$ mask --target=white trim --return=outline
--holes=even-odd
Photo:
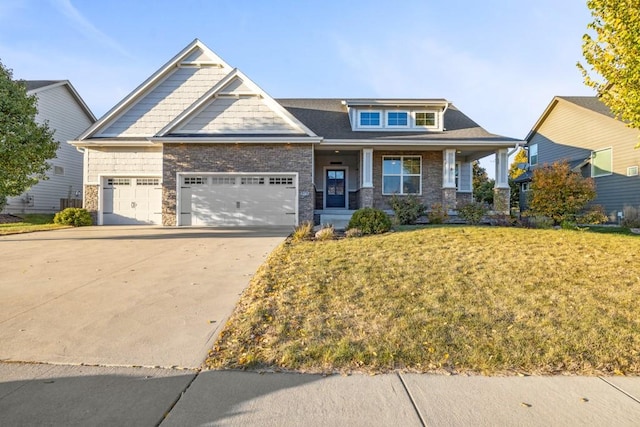
[[[71,93],[72,96],[84,111],[89,118],[93,124],[97,120],[95,116],[88,106],[81,97],[69,80],[61,80],[51,84],[27,91],[27,95],[33,95],[57,87],[66,85]]]
[[[606,147],[608,148],[604,148],[591,151],[590,159],[591,169],[590,173],[592,178],[598,178],[613,175],[613,147]],[[608,173],[595,176],[593,172],[594,172],[594,163],[593,158],[595,153],[603,151],[608,151],[606,150],[610,150],[610,172]]]
[[[456,153],[456,149],[446,148],[448,149],[443,150],[443,175],[442,188],[449,188],[456,189],[455,180],[455,171]]]
[[[373,188],[373,148],[362,148],[362,160],[361,165],[362,175],[362,179],[361,188]]]
[[[508,160],[508,151],[506,148],[502,148],[496,151],[495,174],[495,183],[494,188],[505,189],[510,188],[508,182],[508,173],[509,169]]]
[[[528,161],[530,166],[534,166],[538,164],[539,162],[539,156],[538,143],[533,143],[535,144],[530,144],[528,147],[528,154],[527,152],[528,157]],[[535,152],[536,159],[535,163],[531,160],[533,148],[534,146],[535,148],[536,154]]]
[[[311,144],[318,143],[323,139],[319,137],[294,137],[282,136],[274,137],[270,136],[242,137],[231,137],[233,136],[217,137],[213,136],[209,137],[189,137],[173,136],[171,137],[151,137],[147,139],[151,143],[178,143],[185,144],[218,143],[222,143],[226,144],[231,143],[279,143],[283,144],[290,143],[302,143]]]
[[[241,176],[253,175],[256,176],[293,176],[296,190],[296,196],[294,201],[295,217],[295,226],[299,226],[299,201],[300,197],[299,174],[298,172],[176,172],[176,226],[183,226],[181,223],[181,187],[181,177],[188,176]]]
[[[637,166],[629,166],[631,167],[627,167],[627,175],[628,177],[637,176],[639,175],[639,167]]]
[[[400,195],[422,195],[423,166],[422,155],[382,155],[381,174],[381,194],[385,196],[391,196],[395,194]],[[416,158],[416,157],[420,159],[419,189],[419,193],[403,193],[403,176],[418,176],[415,174],[411,174],[405,175],[402,170],[402,164],[405,158]],[[394,174],[386,174],[386,176],[400,176],[400,193],[384,193],[384,179],[385,175],[384,170],[384,162],[386,158],[398,158],[399,156],[401,163],[400,167],[401,171],[400,175]]]
[[[349,170],[348,166],[342,165],[330,165],[323,167],[323,209],[348,209],[349,207],[349,195],[348,176]],[[328,208],[326,205],[327,191],[326,193],[327,170],[344,170],[344,189],[345,193],[344,195],[345,203],[345,207],[332,207]]]

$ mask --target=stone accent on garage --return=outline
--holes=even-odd
[[[374,186],[373,197],[373,207],[381,209],[390,209],[389,201],[392,196],[386,196],[382,195],[382,166],[383,156],[421,156],[422,160],[422,195],[419,196],[423,203],[428,207],[436,203],[442,203],[442,168],[443,156],[441,151],[374,151],[373,156],[373,182]]]
[[[91,214],[93,221],[93,225],[97,224],[97,219],[99,203],[98,199],[100,186],[98,185],[84,185],[84,194],[83,207]]]
[[[306,221],[313,221],[314,189],[312,180],[313,162],[313,144],[217,144],[165,144],[163,154],[162,224],[166,226],[176,226],[176,207],[177,187],[176,178],[178,172],[211,172],[230,173],[235,172],[274,173],[298,173],[298,215],[299,223]]]

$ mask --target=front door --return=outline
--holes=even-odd
[[[326,186],[325,190],[326,198],[326,208],[346,208],[346,184],[345,169],[327,169],[325,178]]]

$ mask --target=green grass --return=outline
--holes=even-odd
[[[54,224],[53,221],[54,214],[21,214],[17,215],[24,220],[21,222],[0,224],[0,235],[16,234],[36,231],[40,231],[63,228],[68,228],[68,226]]]
[[[266,368],[315,372],[359,371],[373,373],[401,370],[420,372],[460,372],[490,374],[551,374],[568,373],[588,375],[640,374],[640,319],[637,299],[640,294],[640,268],[635,257],[640,251],[639,237],[581,231],[455,226],[440,226],[370,237],[322,242],[284,243],[259,270],[215,344],[207,363],[212,368]]]

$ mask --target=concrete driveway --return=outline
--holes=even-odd
[[[9,361],[124,366],[198,368],[205,358],[215,336],[232,310],[239,296],[258,267],[291,229],[235,230],[144,227],[123,227],[87,227],[0,237],[0,296],[0,361]]]

